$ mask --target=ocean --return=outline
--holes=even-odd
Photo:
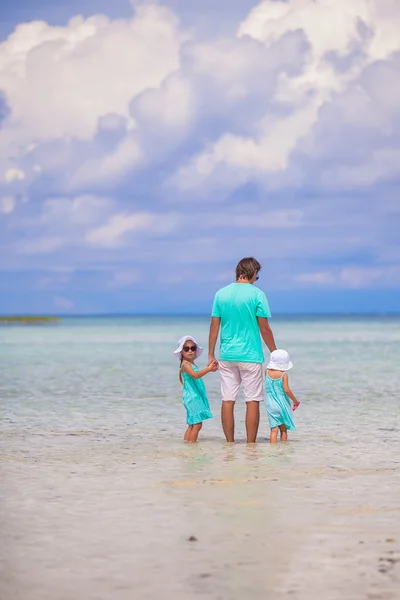
[[[193,334],[201,345],[207,347],[208,317],[67,317],[56,325],[0,327],[1,461],[0,518],[1,563],[0,592],[1,600],[158,600],[162,598],[228,600],[256,599],[391,600],[400,598],[400,317],[280,317],[269,320],[278,346],[289,350],[294,364],[289,383],[302,404],[295,414],[297,431],[289,435],[289,444],[270,446],[266,412],[262,405],[258,444],[246,446],[243,398],[236,403],[236,444],[225,444],[220,424],[219,374],[208,374],[205,379],[214,418],[204,424],[197,445],[185,445],[182,440],[185,427],[177,360],[172,353],[181,335]],[[207,351],[197,362],[204,367]]]

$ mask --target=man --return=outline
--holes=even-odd
[[[263,383],[263,365],[264,359],[260,335],[272,353],[276,348],[273,334],[267,319],[271,316],[266,295],[258,288],[253,286],[261,269],[260,263],[254,258],[243,258],[236,267],[236,282],[221,289],[216,293],[213,306],[209,337],[209,365],[215,358],[215,348],[219,331],[221,326],[219,366],[221,377],[222,406],[221,411],[222,426],[227,442],[234,442],[234,407],[241,383],[243,383],[246,406],[246,421],[247,443],[255,443],[259,424],[259,402],[264,400]]]

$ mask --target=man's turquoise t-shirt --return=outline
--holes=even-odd
[[[269,318],[271,314],[266,296],[260,289],[251,284],[243,283],[233,283],[216,292],[211,316],[221,318],[221,325],[220,360],[231,362],[246,362],[263,363],[264,359],[258,322],[257,317]]]

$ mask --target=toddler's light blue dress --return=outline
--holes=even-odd
[[[185,372],[182,372],[183,386],[183,391],[182,400],[187,412],[187,419],[186,421],[188,425],[198,424],[205,420],[209,419],[213,417],[210,408],[205,386],[203,379],[195,379]],[[192,363],[191,365],[194,371],[199,371],[198,367]]]
[[[266,407],[270,428],[277,427],[284,424],[288,430],[294,431],[296,428],[292,416],[292,409],[290,399],[286,394],[283,387],[283,376],[277,379],[273,379],[266,373]]]

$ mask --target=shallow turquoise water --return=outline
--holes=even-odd
[[[297,430],[287,446],[271,447],[267,442],[267,419],[263,408],[258,445],[248,447],[244,442],[244,404],[237,402],[237,445],[225,445],[219,422],[219,374],[208,375],[205,380],[215,418],[204,425],[199,445],[188,447],[181,440],[185,427],[177,362],[172,352],[179,337],[190,333],[206,346],[208,318],[122,318],[67,319],[57,326],[0,328],[0,368],[2,424],[1,462],[2,600],[66,599],[192,597],[239,599],[251,595],[255,598],[309,598],[309,585],[324,599],[398,598],[400,547],[400,415],[400,318],[324,318],[270,319],[278,345],[289,350],[296,367],[290,373],[291,386],[303,404],[296,413]],[[187,541],[192,534],[198,541]]]

